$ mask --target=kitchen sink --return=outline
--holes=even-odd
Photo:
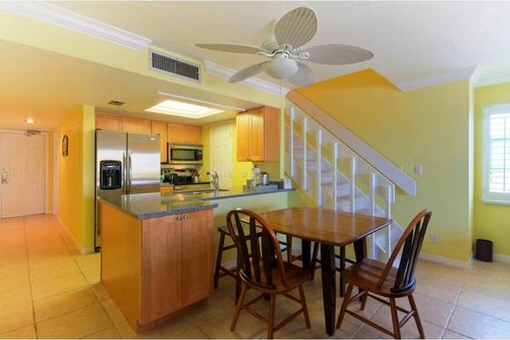
[[[226,189],[217,189],[219,190],[212,189],[195,189],[197,190],[181,191],[176,191],[173,193],[180,194],[197,195],[199,194],[212,193],[216,191],[221,192],[230,191]]]

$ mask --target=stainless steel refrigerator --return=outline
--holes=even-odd
[[[96,184],[95,233],[95,248],[97,252],[100,248],[101,242],[100,211],[98,201],[98,197],[113,196],[128,194],[155,192],[160,192],[160,135],[153,135],[135,134],[100,130],[96,130],[95,144],[96,148],[95,156],[96,162],[96,170],[95,174]]]

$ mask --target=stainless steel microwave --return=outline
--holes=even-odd
[[[200,144],[182,144],[168,143],[168,164],[203,164],[203,146]]]

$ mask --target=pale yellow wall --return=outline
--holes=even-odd
[[[83,188],[82,184],[83,180],[82,167],[83,150],[82,145],[82,111],[70,112],[68,118],[60,127],[58,149],[57,153],[59,170],[59,188],[58,197],[59,203],[58,218],[63,225],[69,232],[75,244],[79,248],[83,246],[85,233],[83,227],[83,219],[84,213],[82,201],[83,193]],[[67,157],[63,157],[61,151],[61,142],[64,135],[68,135],[68,142],[69,151]]]
[[[437,233],[439,242],[433,245],[428,237],[424,242],[423,251],[435,255],[461,261],[469,260],[471,253],[470,184],[469,111],[469,81],[462,81],[411,91],[401,92],[392,84],[373,70],[367,70],[313,85],[298,91],[395,164],[400,167],[417,181],[418,193],[416,197],[408,196],[397,190],[397,201],[393,208],[393,218],[404,228],[419,210],[426,208],[433,210],[433,217],[428,233]],[[414,164],[422,164],[424,175],[418,176],[413,173]]]
[[[510,207],[509,205],[490,204],[482,202],[481,198],[482,174],[482,151],[483,107],[487,105],[510,103],[510,83],[482,87],[475,89],[475,119],[476,123],[475,138],[475,160],[474,221],[474,238],[479,238],[492,240],[494,244],[494,253],[499,255],[510,256],[510,229],[509,225]]]

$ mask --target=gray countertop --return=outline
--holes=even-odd
[[[292,189],[282,189],[251,191],[246,191],[241,187],[235,188],[227,190],[208,192],[200,192],[196,191],[188,192],[163,192],[135,194],[101,198],[101,201],[106,202],[136,218],[141,219],[153,218],[158,217],[211,209],[217,207],[217,204],[210,201],[221,199],[233,198],[242,196],[259,195],[291,191]]]

